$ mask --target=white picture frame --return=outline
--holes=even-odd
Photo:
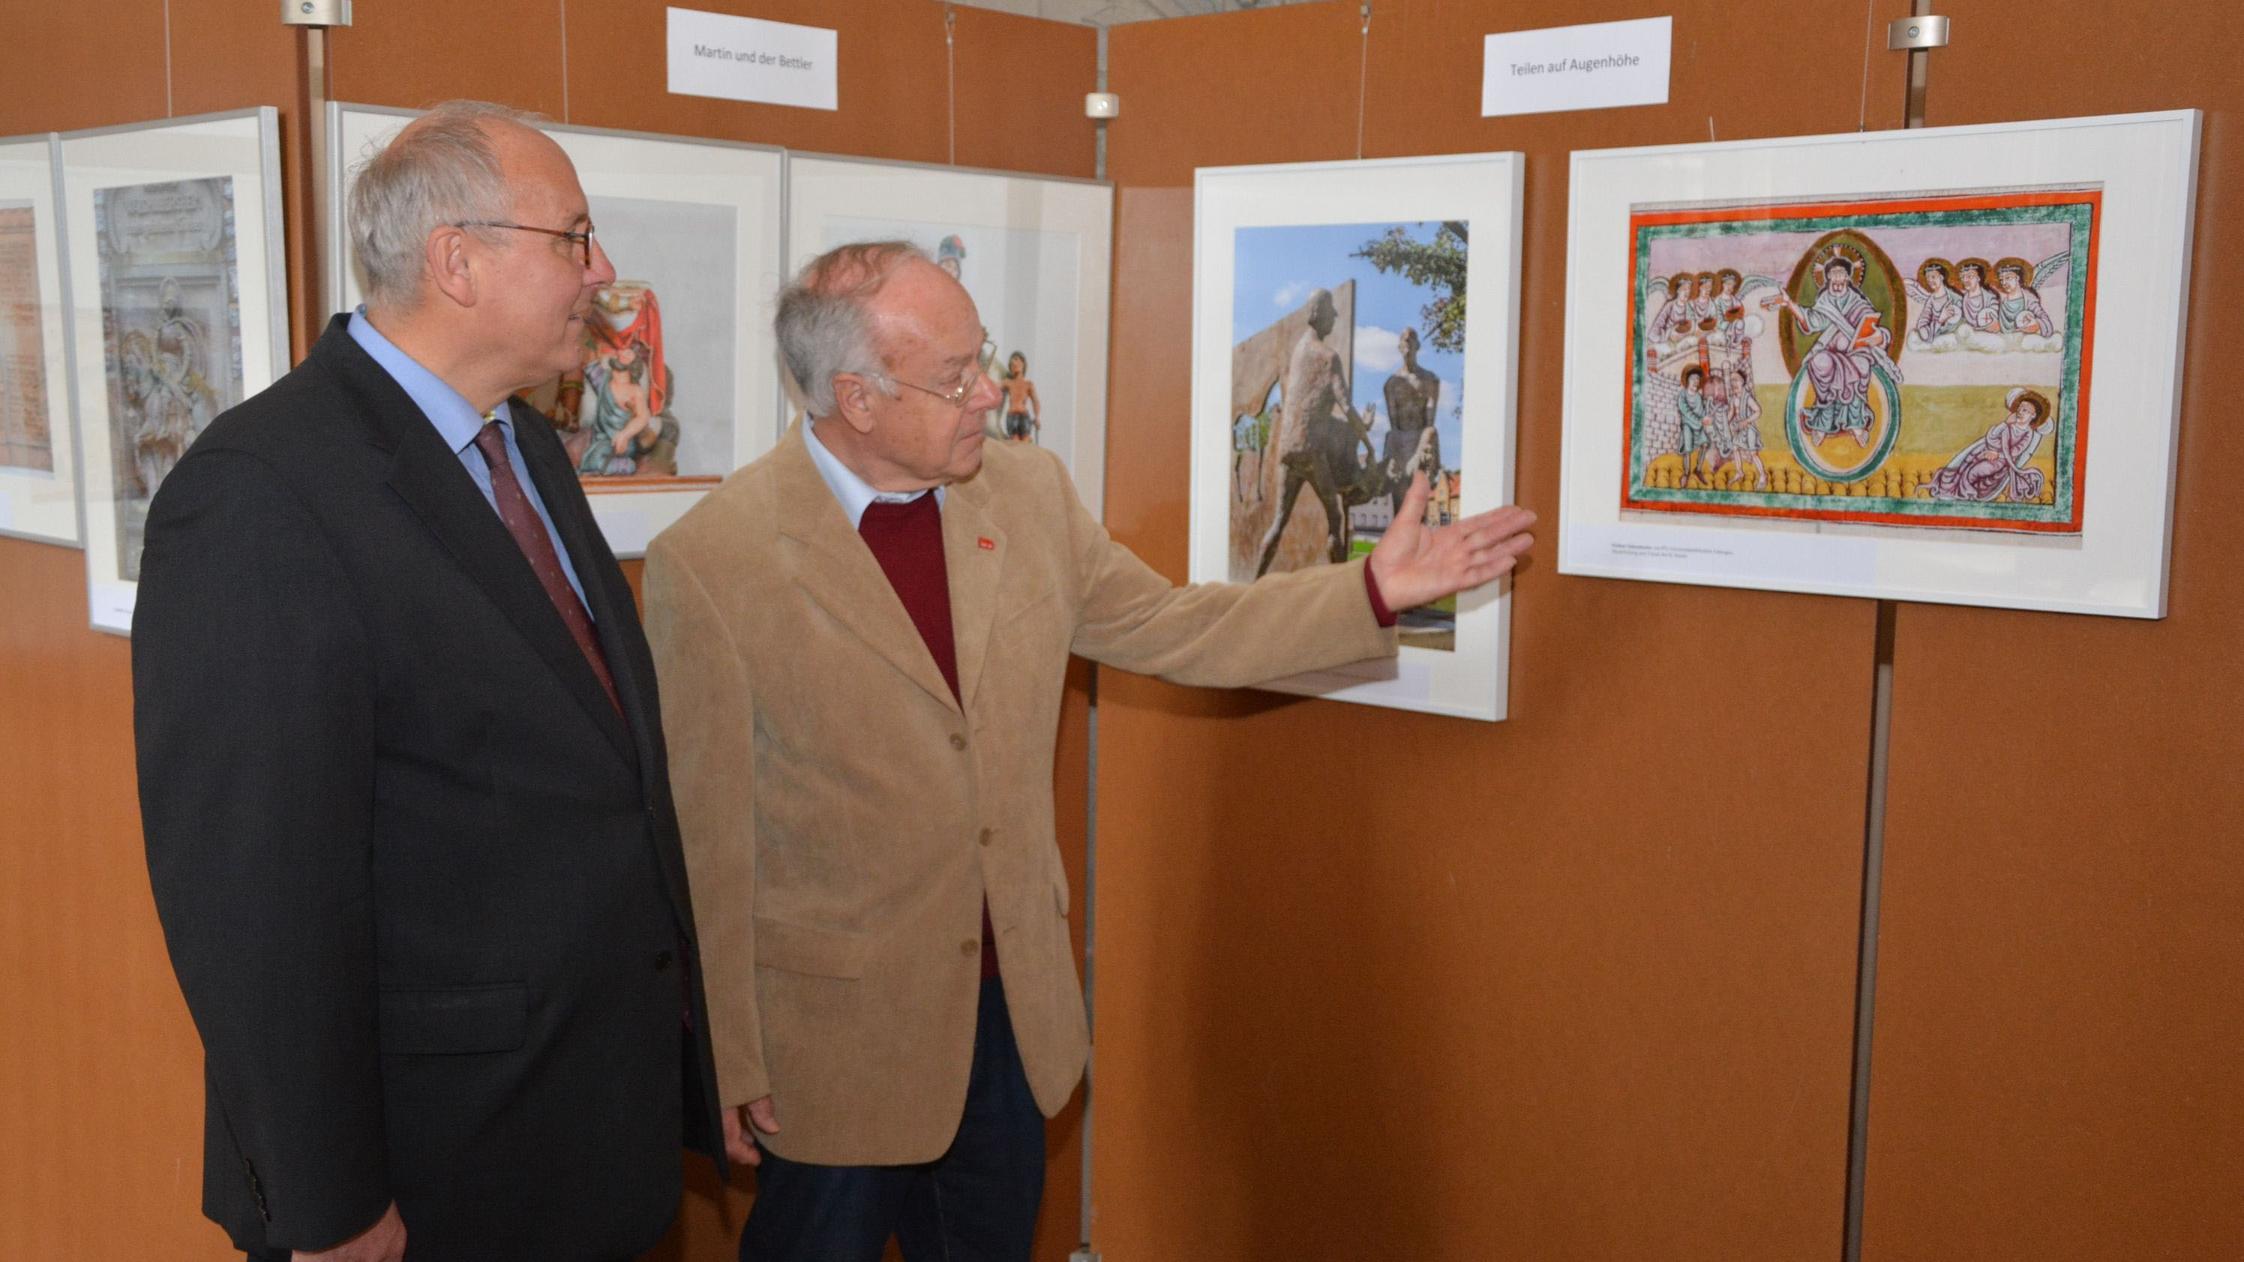
[[[1349,552],[1364,552],[1400,496],[1400,470],[1414,462],[1440,467],[1437,510],[1454,519],[1509,504],[1513,498],[1523,155],[1492,153],[1378,160],[1206,168],[1195,172],[1190,573],[1194,582],[1250,579],[1262,568],[1329,561],[1335,533],[1312,492],[1298,494],[1286,519],[1272,526],[1285,501],[1288,383],[1311,376],[1301,365],[1316,289],[1333,297],[1336,319],[1321,340],[1346,374],[1351,413],[1387,409],[1368,422],[1349,508],[1342,543]],[[1398,657],[1268,684],[1279,691],[1486,721],[1507,717],[1511,590],[1508,578],[1456,597],[1451,608],[1406,613]],[[1472,318],[1463,321],[1463,295],[1437,281],[1408,281],[1398,264],[1382,267],[1364,256],[1376,237],[1403,249],[1460,252]],[[1386,491],[1357,505],[1374,463]],[[1435,395],[1431,424],[1391,425],[1423,416],[1426,393]],[[1399,324],[1417,341],[1406,360]],[[1414,393],[1408,381],[1440,382]]]
[[[649,542],[731,472],[768,449],[782,426],[783,402],[771,320],[781,274],[786,156],[775,147],[539,123],[572,160],[591,207],[596,236],[619,271],[616,289],[652,290],[661,314],[655,325],[670,388],[666,404],[677,439],[660,463],[624,461],[633,471],[582,476],[589,503],[611,549],[618,557],[642,557]],[[335,311],[353,311],[362,300],[346,223],[350,183],[357,166],[419,112],[331,102],[328,117],[330,145],[329,303]],[[592,421],[564,430],[573,456],[583,460],[599,425]],[[532,404],[574,411],[542,390]],[[695,373],[709,362],[725,365],[714,373]]]
[[[1559,570],[1566,574],[2158,619],[2165,613],[2200,116],[2193,111],[1574,153],[1571,161]],[[1916,359],[1898,361],[1894,416],[1947,417],[1960,383],[1985,392],[1972,434],[2004,420],[2007,404],[2036,387],[2055,395],[2070,520],[2025,524],[2031,499],[1990,483],[1976,511],[2014,515],[2005,521],[1941,528],[1915,518],[1807,520],[1631,511],[1646,456],[1630,396],[1656,349],[1640,319],[1661,287],[1650,266],[1630,272],[1651,218],[1696,214],[1695,207],[1849,205],[1848,215],[1927,198],[1926,204],[2020,203],[2035,196],[2093,204],[2093,258],[2043,295],[2064,319],[2065,286],[2070,285],[2080,343],[2050,358],[2057,387],[1967,380],[1970,356],[1935,357],[1912,325],[1904,343]],[[1944,511],[1961,500],[1938,486],[1914,485],[1946,453],[1945,445],[1917,459],[1928,467],[1912,470],[1898,459],[1887,475],[1898,492],[1883,503],[1912,513]],[[1793,378],[1775,419],[1790,441],[1813,395]],[[1955,424],[1919,429],[1920,441],[1957,444]],[[1952,457],[1949,479],[1960,478],[1973,452],[1996,452],[1975,442]],[[1896,254],[1889,269],[1904,274],[1940,261]],[[1923,313],[1925,293],[1906,280],[1911,321]],[[1998,365],[2025,357],[1990,342]],[[2056,477],[2027,482],[2053,499]],[[1814,502],[1772,495],[1773,506]],[[2062,423],[2093,418],[2076,433]]]
[[[71,284],[69,320],[90,624],[100,630],[128,636],[137,595],[139,533],[155,483],[215,415],[267,387],[288,365],[278,118],[273,106],[61,134],[57,144],[60,198]]]
[[[0,140],[0,535],[76,547],[82,541],[66,318],[68,309],[61,223],[57,213],[56,142],[51,134]]]
[[[911,239],[942,263],[955,266],[995,341],[999,376],[1017,351],[1040,397],[1029,439],[1056,452],[1070,470],[1080,498],[1095,517],[1103,515],[1110,268],[1113,207],[1112,185],[1099,182],[927,165],[796,154],[789,161],[788,256],[791,271],[834,246],[861,239]],[[1003,437],[1003,407],[991,417],[992,434]]]

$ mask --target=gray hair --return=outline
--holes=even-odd
[[[363,291],[372,304],[410,304],[419,292],[428,235],[440,227],[475,220],[502,220],[508,217],[512,201],[487,124],[502,121],[535,128],[538,115],[487,102],[457,99],[439,104],[401,130],[386,146],[360,162],[349,195],[348,228]]]
[[[931,262],[925,250],[904,240],[850,243],[830,251],[809,262],[780,293],[774,327],[780,351],[807,415],[814,419],[831,415],[838,409],[832,378],[841,372],[884,377],[883,392],[896,393],[885,381],[884,364],[877,345],[869,310],[871,301],[900,266],[910,261]]]

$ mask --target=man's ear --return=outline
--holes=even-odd
[[[461,307],[474,307],[477,297],[477,280],[469,255],[470,240],[466,230],[445,224],[432,231],[424,242],[424,271],[430,287]]]
[[[859,435],[870,434],[874,424],[873,409],[877,389],[867,377],[854,373],[838,373],[831,379],[836,401],[836,411],[842,421]]]

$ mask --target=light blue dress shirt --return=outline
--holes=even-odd
[[[882,492],[875,489],[833,455],[816,436],[812,425],[806,421],[801,428],[803,438],[814,465],[839,502],[853,529],[857,529],[868,506],[875,502],[908,503],[929,492],[925,489],[911,492]],[[945,487],[933,488],[939,507],[944,501]]]
[[[496,514],[497,506],[489,465],[474,441],[487,420],[459,393],[395,345],[371,324],[362,305],[351,316],[346,327],[351,337],[383,368],[417,405],[464,468]],[[548,534],[569,583],[590,616],[589,604],[568,552],[540,496],[534,479],[528,475],[513,427],[502,404],[499,423],[508,456],[522,490]]]

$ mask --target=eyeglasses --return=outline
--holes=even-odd
[[[588,269],[592,266],[593,237],[595,229],[590,223],[581,233],[500,221],[462,221],[451,225],[455,227],[483,227],[527,231],[571,241],[576,247],[576,257],[581,266]]]
[[[997,347],[985,330],[975,366],[967,371],[963,381],[950,390],[939,390],[896,378],[885,373],[869,374],[896,385],[904,386],[939,399],[951,407],[961,407],[989,371],[995,360]]]

